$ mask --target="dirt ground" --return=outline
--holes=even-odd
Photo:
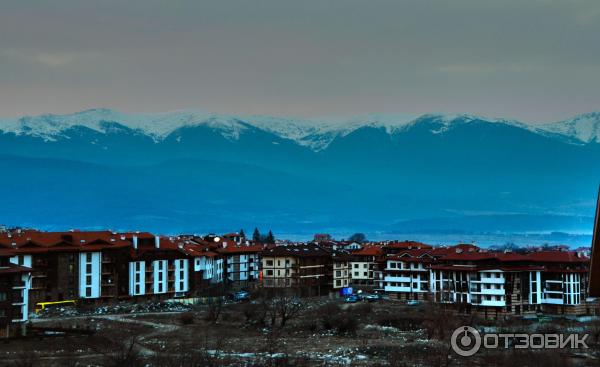
[[[577,359],[572,352],[563,351],[485,353],[467,360],[454,354],[450,348],[449,339],[452,332],[457,326],[476,323],[485,324],[485,321],[460,318],[441,310],[430,309],[428,305],[410,306],[391,301],[368,303],[345,304],[337,300],[314,299],[301,301],[301,305],[291,304],[297,311],[282,325],[282,315],[264,312],[265,304],[258,302],[224,305],[217,307],[199,306],[189,311],[115,314],[104,314],[89,316],[74,315],[37,319],[32,322],[32,326],[93,331],[92,335],[66,335],[31,337],[0,344],[0,366],[150,366],[154,367],[183,366],[459,366],[465,365],[526,366],[583,366],[600,364],[594,356],[598,349],[583,352]],[[511,325],[521,328],[536,327],[532,322],[519,321]],[[575,326],[557,323],[554,327],[561,329]],[[509,325],[496,322],[493,327]]]

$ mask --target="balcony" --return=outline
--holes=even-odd
[[[409,283],[412,282],[412,278],[407,276],[386,276],[384,279],[384,281],[389,282],[405,282]]]
[[[499,278],[483,277],[479,280],[471,280],[472,283],[493,284],[504,284],[505,282],[505,278],[503,277]]]
[[[542,299],[541,303],[546,304],[564,305],[564,302],[562,298],[542,298]]]
[[[484,306],[502,307],[506,306],[506,302],[503,300],[499,301],[483,300],[479,303],[479,305]]]
[[[424,291],[420,291],[412,290],[411,287],[390,286],[385,286],[384,288],[385,292],[404,292],[408,293],[413,292],[417,293],[418,292],[426,292]]]
[[[475,294],[490,295],[505,295],[505,290],[503,289],[481,289],[477,291],[472,291],[471,289],[471,293]]]

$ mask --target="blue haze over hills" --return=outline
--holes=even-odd
[[[128,115],[100,108],[65,116],[51,115],[0,120],[0,189],[3,194],[0,223],[49,229],[88,228],[139,229],[168,233],[222,231],[261,228],[304,238],[315,232],[349,233],[360,231],[380,237],[402,237],[408,233],[507,233],[554,232],[590,233],[600,173],[600,113],[591,113],[566,121],[536,125],[462,115],[384,116],[371,116],[342,120],[304,120],[214,115],[194,110],[160,114]]]

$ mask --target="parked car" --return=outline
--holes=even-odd
[[[405,303],[408,305],[418,305],[419,303],[419,301],[415,300],[409,300]]]
[[[379,294],[370,294],[365,297],[365,299],[369,302],[376,302],[382,299],[383,297]]]
[[[360,297],[356,295],[352,295],[346,298],[345,297],[345,302],[348,303],[355,303],[359,301],[360,301]]]
[[[249,300],[250,296],[249,292],[245,291],[237,291],[239,292],[235,292],[233,296],[234,301],[242,301]]]

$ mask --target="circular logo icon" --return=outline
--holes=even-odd
[[[481,336],[479,332],[474,328],[469,326],[461,326],[454,331],[451,337],[451,345],[453,350],[459,355],[465,357],[471,356],[478,352],[481,346]]]

